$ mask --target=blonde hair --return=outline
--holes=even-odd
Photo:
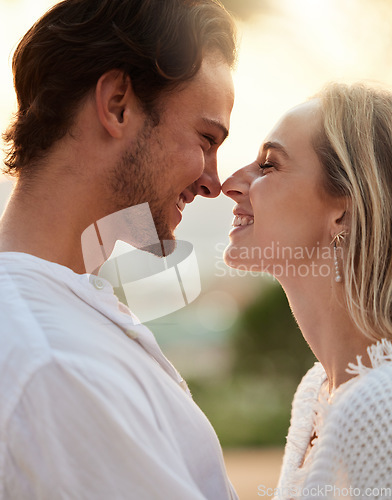
[[[364,335],[373,340],[384,338],[392,339],[392,92],[381,88],[362,84],[347,85],[341,84],[330,84],[316,96],[320,100],[323,126],[315,141],[315,149],[325,169],[325,185],[327,192],[335,196],[345,196],[347,200],[347,210],[343,221],[346,227],[346,234],[342,248],[343,252],[344,284],[347,307],[354,322]]]

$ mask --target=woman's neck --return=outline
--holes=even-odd
[[[355,362],[358,355],[362,357],[364,365],[371,365],[367,352],[367,347],[375,342],[363,336],[352,320],[345,305],[342,283],[331,283],[330,277],[324,278],[313,278],[307,279],[286,280],[282,285],[287,295],[292,311],[305,338],[315,355],[322,364],[328,377],[330,391],[353,377],[345,371],[349,362]]]

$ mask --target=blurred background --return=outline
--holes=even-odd
[[[291,401],[297,384],[306,371],[314,362],[314,358],[296,326],[280,286],[268,276],[255,275],[227,268],[222,261],[222,252],[227,244],[231,226],[233,202],[221,196],[214,200],[198,199],[185,209],[183,221],[177,231],[177,237],[193,243],[200,268],[202,291],[198,299],[182,310],[149,323],[164,351],[188,381],[195,399],[213,423],[223,446],[230,476],[243,500],[258,498],[258,485],[276,486],[284,442],[289,422]],[[225,5],[236,16],[240,40],[239,62],[235,74],[236,98],[230,136],[218,155],[222,181],[233,172],[253,160],[264,137],[276,121],[286,110],[313,95],[328,81],[372,80],[392,84],[392,66],[389,61],[392,45],[392,2],[388,0],[225,0]],[[15,108],[11,69],[11,55],[19,39],[37,18],[56,2],[48,0],[0,0],[0,129],[5,130]],[[0,176],[0,211],[4,207],[12,187],[12,182]]]

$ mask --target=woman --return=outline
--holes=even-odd
[[[392,498],[392,93],[358,84],[351,86],[332,84],[313,99],[289,111],[267,137],[255,161],[232,175],[223,185],[223,192],[235,201],[233,229],[230,233],[230,243],[225,252],[225,261],[229,266],[269,272],[277,278],[286,292],[290,305],[303,334],[319,361],[304,377],[294,397],[291,422],[279,484],[276,492],[277,498]]]

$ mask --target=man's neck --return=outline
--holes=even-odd
[[[31,254],[46,260],[66,266],[78,273],[85,273],[81,244],[81,234],[84,228],[76,202],[73,198],[72,193],[66,191],[65,186],[53,186],[47,185],[43,188],[35,186],[24,189],[22,183],[18,181],[3,215],[0,221],[0,251],[19,252]]]

